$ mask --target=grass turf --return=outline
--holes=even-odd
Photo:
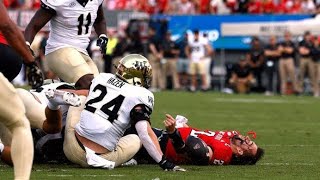
[[[255,166],[209,166],[204,167],[196,166],[184,166],[188,172],[164,172],[156,165],[140,165],[132,167],[123,167],[112,170],[94,169],[80,169],[75,166],[59,165],[34,165],[33,168],[31,179],[144,179],[148,180],[155,179],[257,179],[319,179],[320,175],[320,154],[318,149],[320,148],[319,114],[320,100],[315,98],[306,96],[298,97],[293,96],[287,97],[273,96],[275,97],[268,97],[261,95],[229,95],[209,92],[205,93],[171,92],[155,93],[155,108],[152,117],[152,126],[157,127],[163,127],[162,123],[165,112],[174,115],[185,115],[189,120],[189,125],[200,129],[221,130],[231,130],[236,129],[243,133],[252,130],[257,131],[257,136],[256,143],[265,149],[266,153],[264,158]],[[13,179],[13,169],[7,166],[1,164],[0,171],[0,179]]]

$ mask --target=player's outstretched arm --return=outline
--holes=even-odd
[[[51,18],[55,16],[56,13],[55,10],[54,10],[48,6],[42,3],[41,6],[41,7],[35,14],[32,18],[30,22],[27,26],[24,34],[26,41],[32,44],[33,41],[36,34],[49,22]]]
[[[7,13],[6,9],[3,4],[1,0],[0,2],[0,30],[6,38],[6,39],[11,46],[15,49],[18,54],[22,56],[25,63],[30,63],[34,62],[34,59],[26,44],[25,45],[25,40],[22,33],[18,27],[12,22]]]

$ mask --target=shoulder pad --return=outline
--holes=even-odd
[[[58,2],[54,0],[41,0],[41,8],[51,13],[56,14],[56,10],[59,5],[55,2]]]
[[[142,91],[138,94],[140,94],[139,99],[139,101],[143,104],[144,104],[153,110],[154,104],[154,96],[152,92],[144,88],[141,88],[145,90],[143,91]]]

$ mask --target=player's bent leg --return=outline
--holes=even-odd
[[[26,111],[26,115],[27,117],[30,122],[32,128],[43,129],[43,124],[46,119],[45,111],[46,107],[46,104],[42,104],[38,101],[35,98],[30,92],[24,89],[17,88],[17,93],[21,99],[24,105]]]
[[[105,154],[99,155],[102,157],[107,160],[115,162],[115,167],[116,167],[126,162],[132,158],[139,150],[141,147],[141,142],[138,136],[134,134],[129,134],[131,135],[127,135],[121,138],[120,139],[117,145],[116,150],[113,151]]]
[[[15,179],[29,179],[33,160],[33,142],[31,133],[30,129],[30,125],[25,115],[25,109],[23,103],[17,94],[15,89],[4,76],[0,72],[0,86],[2,89],[2,93],[0,93],[0,102],[5,102],[5,106],[3,103],[0,107],[0,119],[8,128],[11,131],[12,135],[11,151],[14,168]]]
[[[12,133],[11,154],[12,159],[14,166],[14,172],[15,178],[16,180],[20,180],[29,179],[30,177],[33,159],[34,150],[33,147],[33,141],[29,122],[26,117],[21,117],[23,118],[19,120],[15,123],[8,127]]]
[[[89,166],[86,160],[86,154],[84,150],[82,149],[75,136],[75,125],[79,122],[80,118],[81,111],[84,109],[84,104],[86,97],[84,96],[80,96],[82,104],[80,107],[70,107],[68,111],[67,120],[66,118],[65,137],[63,146],[63,150],[68,160],[83,167],[89,167]]]
[[[89,66],[86,61],[82,56],[82,53],[81,53],[74,48],[69,47],[65,47],[57,50],[46,55],[46,60],[48,63],[49,68],[55,73],[58,77],[66,82],[72,83],[76,83],[82,76],[89,74],[93,74],[90,67]]]

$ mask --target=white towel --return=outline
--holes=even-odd
[[[104,168],[109,169],[111,169],[109,170],[114,169],[115,165],[115,162],[107,160],[97,155],[96,155],[94,151],[84,146],[86,151],[86,156],[87,162],[90,166]]]
[[[174,127],[179,128],[184,127],[185,124],[187,124],[188,120],[187,118],[181,115],[177,115],[175,119],[176,119],[176,126]]]

